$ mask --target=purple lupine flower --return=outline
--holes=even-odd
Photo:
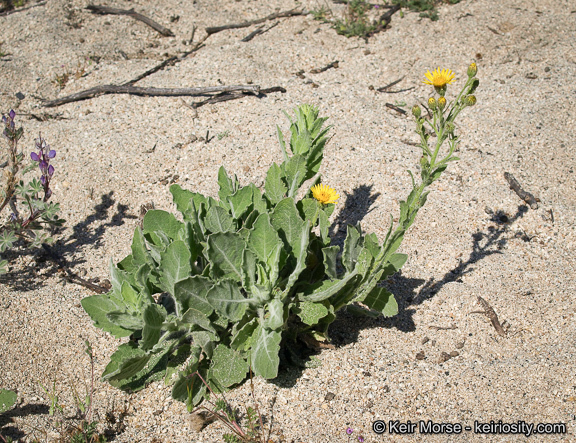
[[[353,433],[353,429],[349,427],[346,429],[346,433],[349,435],[351,435]]]
[[[51,149],[44,139],[39,134],[39,138],[35,140],[35,146],[39,151],[30,154],[32,160],[39,163],[39,168],[42,174],[40,180],[44,188],[45,195],[44,200],[45,201],[51,196],[52,192],[49,187],[51,178],[55,171],[54,165],[50,165],[50,160],[56,156],[56,151]]]
[[[2,119],[3,124],[4,122],[5,128],[3,134],[7,139],[12,140],[15,138],[15,126],[14,119],[16,115],[15,111],[11,109],[8,115],[9,116],[3,116]]]

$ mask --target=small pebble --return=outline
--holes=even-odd
[[[427,337],[425,337],[421,340],[421,344],[423,345],[427,343],[429,341],[430,341],[429,337],[425,336]]]
[[[422,351],[421,351],[417,353],[415,357],[418,360],[424,360],[425,358],[425,353]]]
[[[446,352],[442,352],[439,357],[438,363],[443,363],[447,361],[451,358],[451,355],[447,354]]]

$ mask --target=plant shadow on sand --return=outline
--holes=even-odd
[[[47,246],[43,249],[32,249],[24,248],[8,251],[6,257],[10,263],[21,257],[31,257],[29,265],[13,272],[0,276],[0,283],[7,286],[16,291],[29,291],[37,289],[45,284],[43,275],[48,276],[54,275],[58,270],[59,266],[49,255],[55,256],[64,261],[68,268],[75,271],[75,267],[86,262],[82,254],[87,247],[91,249],[98,249],[103,246],[102,237],[107,229],[124,225],[126,219],[137,219],[138,217],[128,213],[128,206],[115,201],[112,197],[114,191],[101,195],[101,201],[94,206],[94,212],[72,227],[72,233],[66,238],[57,240],[53,245]],[[109,213],[116,203],[116,212],[110,218]]]
[[[415,331],[416,327],[413,318],[415,311],[411,306],[419,305],[435,296],[445,284],[461,281],[461,276],[474,271],[474,265],[490,255],[499,254],[508,241],[509,226],[527,213],[528,207],[521,204],[513,216],[509,216],[500,211],[491,214],[491,221],[497,225],[488,228],[487,232],[476,231],[472,236],[472,249],[467,260],[461,262],[439,279],[432,278],[428,280],[404,277],[401,271],[383,283],[395,296],[398,304],[398,314],[393,317],[359,317],[348,312],[344,309],[338,312],[335,322],[330,325],[329,334],[332,344],[338,348],[358,341],[360,331],[377,327],[394,328],[406,333]],[[342,246],[346,233],[345,226],[349,224],[356,225],[372,210],[371,206],[380,194],[369,195],[373,186],[362,185],[349,195],[343,208],[330,228],[332,233],[339,226],[338,230],[333,237],[333,243]],[[293,387],[305,368],[292,365],[281,365],[281,373],[272,382],[281,387]],[[303,345],[297,350],[303,361],[309,361],[311,356],[318,353]],[[523,241],[530,241],[528,237],[522,236]]]
[[[9,424],[14,422],[12,418],[15,417],[24,417],[30,415],[46,415],[49,411],[49,406],[42,404],[27,404],[23,406],[18,406],[0,414],[0,436],[6,437],[10,437],[15,441],[20,441],[26,437],[27,433],[16,426],[10,426]]]

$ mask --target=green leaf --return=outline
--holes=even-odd
[[[205,226],[211,233],[228,232],[232,231],[234,228],[234,220],[227,210],[222,207],[218,206],[214,206],[208,210],[205,220]]]
[[[306,159],[301,155],[294,155],[290,160],[282,165],[283,172],[285,176],[285,180],[288,188],[287,193],[287,197],[295,197],[301,185],[305,180],[307,171],[306,166]]]
[[[95,326],[109,333],[118,338],[129,336],[132,332],[132,330],[124,328],[114,323],[108,319],[107,314],[118,310],[125,309],[125,305],[118,299],[107,294],[100,294],[82,298],[81,303],[82,307],[88,314],[94,323]]]
[[[355,268],[358,257],[362,249],[363,245],[363,238],[360,229],[355,227],[351,225],[347,225],[347,235],[344,243],[344,247],[342,257],[342,263],[347,272],[351,272]]]
[[[157,304],[150,304],[145,308],[143,315],[144,325],[142,333],[142,339],[139,346],[144,350],[148,350],[158,343],[161,335],[161,330],[163,323],[166,318],[166,310],[161,306]]]
[[[137,311],[140,306],[140,297],[138,292],[126,281],[123,281],[121,288],[121,294],[124,301],[127,306],[132,308]]]
[[[112,323],[124,329],[134,332],[142,329],[144,325],[142,317],[139,315],[126,312],[118,311],[110,312],[106,314],[107,319]]]
[[[251,340],[250,363],[256,376],[261,376],[266,379],[272,379],[276,377],[278,373],[280,344],[281,340],[281,332],[265,329],[258,325]]]
[[[213,365],[210,370],[210,378],[215,379],[220,386],[227,387],[237,384],[244,380],[249,368],[247,363],[241,355],[237,352],[224,345],[220,344],[215,348],[212,358]]]
[[[341,280],[322,281],[315,284],[307,286],[304,292],[299,294],[299,299],[305,301],[318,302],[334,296],[348,285],[349,282],[353,282],[358,275],[358,271],[355,270],[347,274]]]
[[[285,245],[285,249],[293,256],[300,255],[301,241],[301,237],[303,229],[306,225],[300,216],[293,199],[291,198],[285,198],[277,204],[271,216],[271,221],[272,225],[278,232]]]
[[[174,287],[176,283],[187,278],[192,272],[190,261],[191,255],[189,250],[184,242],[180,240],[176,240],[170,244],[167,248],[161,255],[160,268],[162,272],[159,279],[160,283],[163,287],[163,289],[171,294],[174,294]]]
[[[193,390],[195,384],[202,383],[198,377],[192,375],[198,369],[200,356],[202,352],[200,346],[192,346],[190,353],[190,359],[185,369],[180,372],[172,388],[172,397],[177,400],[182,401],[186,401],[189,392]]]
[[[5,413],[3,412],[10,410],[17,400],[17,394],[12,391],[4,389],[0,389],[0,413]]]
[[[112,354],[110,363],[106,367],[104,372],[102,378],[106,380],[118,380],[127,379],[135,375],[145,367],[151,357],[143,351],[130,343],[119,345],[116,352]]]
[[[296,313],[304,323],[308,325],[313,326],[317,324],[321,318],[325,317],[329,312],[327,308],[321,303],[314,303],[309,301],[305,301],[300,303],[295,307],[291,310]]]
[[[214,279],[231,278],[237,281],[241,281],[242,275],[242,262],[243,252],[246,247],[245,241],[238,235],[234,233],[218,233],[208,236],[208,248],[206,252],[210,265],[211,274]]]
[[[379,255],[381,251],[377,237],[375,233],[371,233],[365,236],[364,245],[368,250],[372,256],[373,258],[377,258]]]
[[[243,316],[246,310],[249,300],[244,297],[240,291],[237,282],[227,279],[221,281],[212,287],[208,292],[207,299],[214,309],[219,313],[224,316],[230,321],[235,322],[240,320]]]
[[[205,313],[191,307],[183,314],[182,319],[182,323],[190,325],[190,329],[198,329],[194,327],[197,326],[207,331],[211,332],[216,333],[216,331],[212,325],[208,317]]]
[[[209,289],[213,286],[214,282],[208,278],[196,275],[198,276],[191,276],[175,284],[174,289],[174,298],[182,306],[182,312],[186,312],[189,308],[193,307],[208,316],[214,311],[206,298]]]
[[[272,205],[276,205],[279,201],[283,199],[286,193],[287,189],[283,181],[284,174],[279,166],[274,162],[268,171],[265,182],[265,195],[268,199]]]
[[[138,226],[134,231],[134,235],[131,247],[132,253],[132,261],[134,266],[138,267],[144,264],[151,264],[152,262],[150,255],[145,245],[145,240],[141,230]]]
[[[7,249],[11,248],[13,245],[17,240],[17,238],[12,230],[7,229],[0,233],[0,252],[4,252]]]
[[[263,196],[260,190],[252,182],[249,186],[252,190],[252,202],[254,211],[260,214],[267,213],[268,211],[268,202]]]
[[[185,344],[176,349],[169,357],[167,362],[167,366],[165,374],[164,381],[165,385],[169,385],[176,381],[172,378],[178,371],[181,365],[185,363],[187,359],[191,356],[191,347],[189,344]]]
[[[324,260],[324,266],[326,275],[331,279],[337,279],[338,275],[337,274],[337,256],[341,249],[337,246],[329,246],[331,247],[326,247],[322,249]]]
[[[229,177],[224,167],[220,166],[218,173],[218,182],[220,189],[218,194],[221,201],[226,202],[228,197],[232,195],[236,192],[238,184],[237,178],[235,175],[233,179]]]
[[[258,326],[258,318],[253,318],[253,319],[240,328],[233,337],[230,345],[233,349],[241,351],[246,351],[250,348],[251,344],[251,339],[255,331]]]
[[[318,220],[319,228],[322,240],[323,240],[324,244],[330,244],[329,232],[330,224],[327,214],[323,211],[320,211],[318,215]]]
[[[149,210],[143,218],[143,230],[144,234],[159,231],[165,233],[170,239],[177,239],[179,230],[183,227],[183,223],[177,220],[174,215],[162,210]]]
[[[249,186],[245,186],[237,191],[235,194],[227,198],[231,208],[232,214],[235,220],[239,220],[244,214],[251,206],[253,201],[253,189]]]
[[[277,299],[272,299],[267,306],[267,311],[265,320],[262,325],[267,329],[273,330],[277,330],[281,328],[284,324],[284,304],[281,300]]]
[[[278,276],[278,267],[280,259],[280,251],[283,247],[283,243],[275,229],[271,226],[269,214],[265,213],[260,215],[254,224],[253,228],[250,232],[247,243],[248,247],[256,256],[261,262],[267,265],[269,276],[273,275]],[[276,278],[271,277],[274,281]]]
[[[392,293],[382,287],[375,287],[364,299],[362,302],[363,303],[370,308],[380,312],[385,316],[389,317],[398,314],[398,306],[396,301]]]
[[[189,220],[193,218],[192,216],[193,210],[193,198],[196,193],[186,190],[182,189],[180,185],[176,184],[172,184],[169,189],[173,197],[173,201],[176,205],[177,209],[182,213],[185,220]]]
[[[191,333],[193,340],[193,342],[201,347],[207,358],[211,359],[213,354],[216,343],[218,341],[218,336],[212,333],[205,331],[195,331]]]

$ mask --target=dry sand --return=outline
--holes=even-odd
[[[239,41],[256,27],[213,34],[195,54],[138,82],[137,86],[184,87],[247,84],[284,87],[287,91],[191,109],[192,98],[109,95],[48,109],[40,101],[60,97],[97,85],[124,83],[170,56],[184,53],[194,25],[198,42],[207,27],[264,17],[277,9],[318,8],[320,1],[177,0],[110,2],[110,6],[136,10],[171,28],[177,37],[166,37],[127,16],[96,16],[85,10],[88,0],[50,0],[44,5],[0,18],[0,40],[7,55],[0,59],[0,111],[15,109],[26,132],[21,144],[29,152],[39,131],[57,151],[54,196],[67,222],[55,248],[83,278],[107,278],[110,258],[116,262],[127,255],[141,204],[153,201],[157,208],[173,210],[167,184],[174,181],[191,190],[216,196],[219,165],[237,174],[241,182],[262,185],[269,164],[282,158],[274,127],[288,128],[283,112],[303,103],[317,104],[333,126],[322,169],[324,181],[343,195],[334,216],[339,236],[346,223],[361,220],[363,228],[383,238],[390,218],[409,189],[408,169],[415,170],[419,157],[413,120],[386,107],[386,103],[406,102],[406,109],[427,99],[431,89],[422,83],[423,73],[440,65],[458,73],[457,85],[463,84],[468,63],[478,63],[478,104],[462,113],[457,129],[461,137],[460,162],[452,165],[432,190],[430,197],[400,249],[410,257],[402,272],[389,282],[399,301],[400,311],[395,318],[370,320],[341,315],[331,331],[336,350],[322,350],[314,368],[284,371],[274,382],[255,379],[255,392],[266,420],[274,425],[273,441],[317,443],[364,441],[525,441],[523,436],[482,434],[464,430],[461,434],[374,434],[374,420],[449,423],[474,427],[474,422],[565,423],[567,434],[531,436],[531,441],[576,441],[575,210],[576,2],[556,0],[468,0],[439,8],[440,21],[421,20],[417,13],[394,14],[389,29],[367,40],[338,36],[331,27],[306,16],[281,19],[276,27],[246,43]],[[89,339],[96,353],[96,375],[101,373],[120,341],[94,327],[79,301],[92,293],[82,286],[64,283],[55,266],[40,252],[19,251],[9,256],[12,271],[0,279],[0,387],[18,390],[16,409],[0,417],[0,434],[23,440],[55,440],[59,434],[48,414],[49,399],[38,384],[55,385],[67,416],[74,415],[72,386],[83,394],[90,375],[83,342]],[[223,426],[215,422],[197,434],[184,405],[171,399],[169,388],[157,383],[129,396],[96,379],[94,401],[100,424],[110,426],[104,414],[126,410],[123,429],[113,442],[220,442]],[[512,172],[525,189],[541,199],[537,209],[530,209],[509,187],[503,172]],[[476,297],[484,297],[508,329],[501,337],[480,310]],[[251,404],[249,383],[227,395],[234,407]],[[374,91],[402,77],[394,95]],[[56,76],[69,71],[71,79],[62,90],[53,83]],[[315,75],[309,72],[337,60],[340,66]],[[26,115],[46,113],[59,117],[42,122]],[[441,354],[455,351],[459,354],[441,363]],[[342,7],[329,4],[336,14]]]

